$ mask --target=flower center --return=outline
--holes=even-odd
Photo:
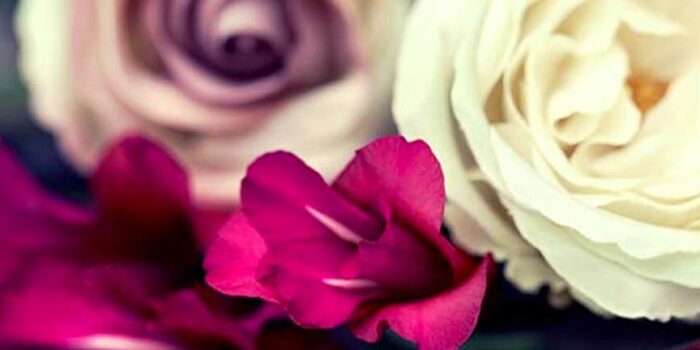
[[[628,77],[627,84],[631,90],[633,100],[642,114],[644,114],[658,103],[666,94],[669,86],[669,82],[662,81],[643,74],[636,74]]]
[[[241,81],[252,81],[266,77],[277,73],[284,68],[284,54],[276,49],[270,41],[262,37],[248,34],[234,35],[225,39],[222,45],[222,50],[229,60],[230,72],[229,72],[232,77]]]

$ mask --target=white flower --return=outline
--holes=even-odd
[[[240,180],[248,163],[264,152],[280,149],[293,151],[329,176],[333,176],[359,146],[383,131],[388,125],[388,104],[395,51],[408,4],[408,0],[325,0],[321,1],[219,0],[98,0],[23,0],[18,11],[17,30],[20,41],[22,69],[32,97],[32,104],[40,122],[56,134],[69,158],[83,171],[90,171],[107,145],[126,132],[140,132],[154,137],[170,148],[188,168],[193,176],[193,186],[199,202],[231,204],[237,200]]]
[[[533,292],[548,284],[556,293],[567,291],[594,310],[624,317],[663,320],[695,317],[700,311],[700,93],[700,1],[635,0],[419,0],[410,19],[400,57],[394,110],[400,129],[405,134],[426,139],[435,150],[445,170],[449,200],[447,219],[456,239],[464,248],[477,253],[493,252],[496,258],[507,263],[506,276],[522,289]]]

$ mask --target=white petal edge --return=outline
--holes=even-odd
[[[70,87],[71,74],[69,53],[67,49],[69,45],[69,21],[71,9],[69,1],[61,0],[50,1],[40,0],[24,0],[19,2],[15,19],[15,30],[22,45],[22,49],[18,58],[19,66],[26,83],[32,87],[34,92],[31,97],[31,101],[35,108],[51,116],[42,120],[45,124],[60,126],[70,118],[74,101]]]
[[[525,238],[538,248],[551,267],[571,285],[575,291],[584,297],[584,303],[589,302],[615,315],[628,318],[647,318],[652,320],[667,321],[673,317],[688,319],[700,314],[700,290],[688,288],[671,283],[647,279],[616,263],[608,260],[588,250],[575,239],[576,231],[557,225],[538,214],[515,205],[508,205],[518,227]]]
[[[591,207],[583,203],[549,183],[513,151],[500,137],[497,132],[492,131],[492,144],[499,167],[510,176],[505,178],[512,200],[526,208],[540,213],[557,224],[574,229],[587,239],[597,243],[614,243],[625,253],[640,259],[651,258],[674,253],[687,253],[700,252],[700,236],[697,232],[653,225],[634,220]]]

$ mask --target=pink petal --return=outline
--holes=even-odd
[[[226,345],[227,348],[255,350],[255,341],[269,322],[279,320],[286,320],[284,313],[279,306],[268,303],[256,304],[255,309],[251,309],[247,299],[225,297],[207,288],[197,288],[183,290],[170,295],[157,305],[158,315],[157,328],[165,331],[173,336],[177,342],[188,346],[187,348],[201,349],[213,347],[217,344]]]
[[[232,207],[213,207],[197,206],[193,215],[195,230],[199,246],[207,248],[216,238],[219,231],[229,219],[234,210]]]
[[[30,174],[24,169],[7,148],[0,144],[0,213],[0,279],[0,283],[14,274],[25,261],[31,261],[35,255],[71,250],[77,246],[76,242],[89,228],[92,222],[92,217],[90,212],[78,206],[62,201],[45,191],[35,182]]]
[[[191,203],[186,172],[163,149],[144,138],[137,136],[131,136],[123,139],[110,149],[101,162],[92,179],[93,193],[103,216],[124,222],[132,227],[161,230],[169,225],[183,224],[183,218],[190,214]]]
[[[318,278],[310,278],[292,270],[285,269],[265,259],[267,250],[264,241],[250,224],[242,213],[238,213],[226,224],[210,247],[204,263],[207,283],[215,289],[225,294],[236,296],[258,297],[281,304],[299,324],[325,328],[337,326],[346,321],[354,309],[366,298],[366,294],[349,293],[325,284]]]
[[[44,258],[31,266],[26,266],[23,278],[5,286],[0,294],[0,339],[5,342],[38,345],[63,346],[78,338],[101,334],[118,335],[138,335],[146,332],[145,316],[130,297],[143,292],[145,286],[154,284],[157,279],[144,276],[147,270],[140,268],[117,271],[112,269],[99,272],[65,260]]]
[[[193,226],[192,217],[194,212],[190,198],[186,173],[164,150],[144,138],[133,136],[123,139],[108,151],[92,178],[93,192],[99,211],[98,232],[90,238],[94,240],[92,249],[101,257],[143,259],[160,262],[175,269],[185,268],[195,263],[199,251]]]
[[[354,158],[334,183],[334,188],[358,205],[376,212],[385,212],[383,206],[390,206],[395,216],[403,219],[420,231],[438,235],[443,216],[445,197],[443,173],[437,160],[426,143],[420,141],[408,142],[401,136],[393,136],[379,139],[359,150]]]
[[[260,262],[267,249],[265,243],[258,233],[248,222],[245,216],[241,213],[236,213],[219,232],[209,248],[204,263],[204,267],[206,271],[206,282],[215,289],[225,294],[237,296],[258,297],[273,301],[277,299],[273,293],[265,288],[257,281],[256,276]]]
[[[205,344],[224,344],[235,349],[252,349],[253,337],[244,330],[237,327],[228,320],[213,313],[198,294],[193,290],[183,290],[164,299],[158,307],[158,327],[163,329],[174,335],[178,343],[184,343],[192,348],[201,347]]]
[[[381,238],[376,242],[365,241],[360,244],[361,276],[376,282],[386,289],[390,290],[393,298],[415,298],[433,294],[449,288],[453,283],[453,271],[449,261],[433,243],[423,238],[421,234],[412,232],[398,223],[392,222],[388,226]]]
[[[355,278],[359,272],[357,261],[357,243],[366,238],[376,239],[381,232],[381,222],[363,212],[333,191],[324,181],[322,177],[296,157],[288,153],[278,152],[263,156],[251,165],[242,186],[242,210],[249,222],[260,234],[268,249],[260,261],[257,273],[257,280],[268,289],[274,291],[279,302],[296,322],[304,326],[326,328],[335,327],[347,321],[358,306],[376,292],[373,288],[354,288],[326,282],[346,278]]]
[[[274,265],[268,265],[263,262],[262,271],[258,278],[264,286],[268,286],[276,292],[280,302],[294,322],[306,328],[317,328],[326,329],[340,326],[347,322],[359,306],[373,295],[374,290],[368,289],[340,288],[315,277],[306,275]]]
[[[492,259],[488,257],[483,259],[479,267],[471,276],[467,276],[460,284],[449,290],[430,298],[404,303],[389,305],[381,308],[369,317],[357,320],[351,327],[354,334],[365,341],[372,342],[378,341],[384,330],[388,327],[405,339],[415,343],[422,350],[444,350],[457,349],[468,340],[475,327],[486,290],[488,277],[493,264]]]
[[[338,337],[333,337],[331,332],[303,329],[289,325],[287,326],[266,327],[256,343],[256,350],[263,350],[331,350],[346,349],[349,347],[343,345]]]
[[[439,163],[426,143],[420,141],[408,142],[401,136],[392,136],[379,139],[358,151],[356,156],[339,177],[334,184],[335,189],[361,206],[383,213],[386,220],[404,228],[408,236],[394,235],[390,243],[387,237],[382,245],[386,253],[390,252],[389,246],[397,244],[404,245],[409,242],[432,258],[425,260],[426,268],[434,268],[442,264],[434,258],[431,246],[435,247],[450,263],[453,275],[459,275],[464,268],[464,259],[462,254],[439,233],[443,217],[445,196],[443,175]],[[391,273],[383,273],[380,268],[375,273],[390,277]],[[469,263],[468,270],[474,268]],[[396,278],[402,274],[393,274]],[[422,279],[425,283],[431,279]]]
[[[30,173],[26,171],[6,147],[0,143],[0,200],[0,227],[4,227],[3,234],[10,232],[21,232],[26,236],[30,236],[32,232],[45,232],[54,230],[65,231],[84,226],[91,222],[91,213],[79,206],[59,199],[41,188]]]
[[[6,304],[2,306],[0,322],[0,345],[13,343],[52,346],[59,346],[66,345],[72,340],[98,334],[127,334],[134,329],[145,329],[141,325],[139,318],[125,313],[108,303],[86,298],[82,295],[59,289],[46,289],[36,288],[23,291],[19,294],[9,295],[4,297]]]
[[[360,210],[333,191],[324,181],[322,177],[296,157],[288,153],[278,152],[262,156],[250,166],[242,185],[242,210],[251,224],[262,236],[268,248],[268,253],[279,263],[309,276],[326,277],[335,277],[356,257],[357,241],[367,237],[373,238],[381,233],[381,223]]]

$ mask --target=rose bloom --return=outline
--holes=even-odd
[[[404,0],[211,0],[157,1],[25,0],[20,3],[17,26],[21,49],[21,64],[39,122],[56,134],[65,153],[79,168],[88,171],[94,167],[106,145],[125,131],[138,130],[166,144],[193,174],[192,185],[199,202],[231,204],[237,201],[239,183],[247,164],[265,151],[282,148],[294,151],[328,176],[335,175],[352,151],[382,131],[388,123],[388,96],[395,51],[408,1]]]
[[[522,290],[534,292],[547,285],[554,296],[572,296],[595,311],[624,317],[660,320],[695,317],[700,311],[700,124],[698,93],[700,89],[700,1],[666,1],[603,0],[599,1],[419,0],[408,26],[400,58],[395,107],[396,118],[403,134],[428,140],[444,167],[450,205],[446,215],[455,238],[468,250],[479,253],[492,252],[498,260],[506,262],[506,276]]]

